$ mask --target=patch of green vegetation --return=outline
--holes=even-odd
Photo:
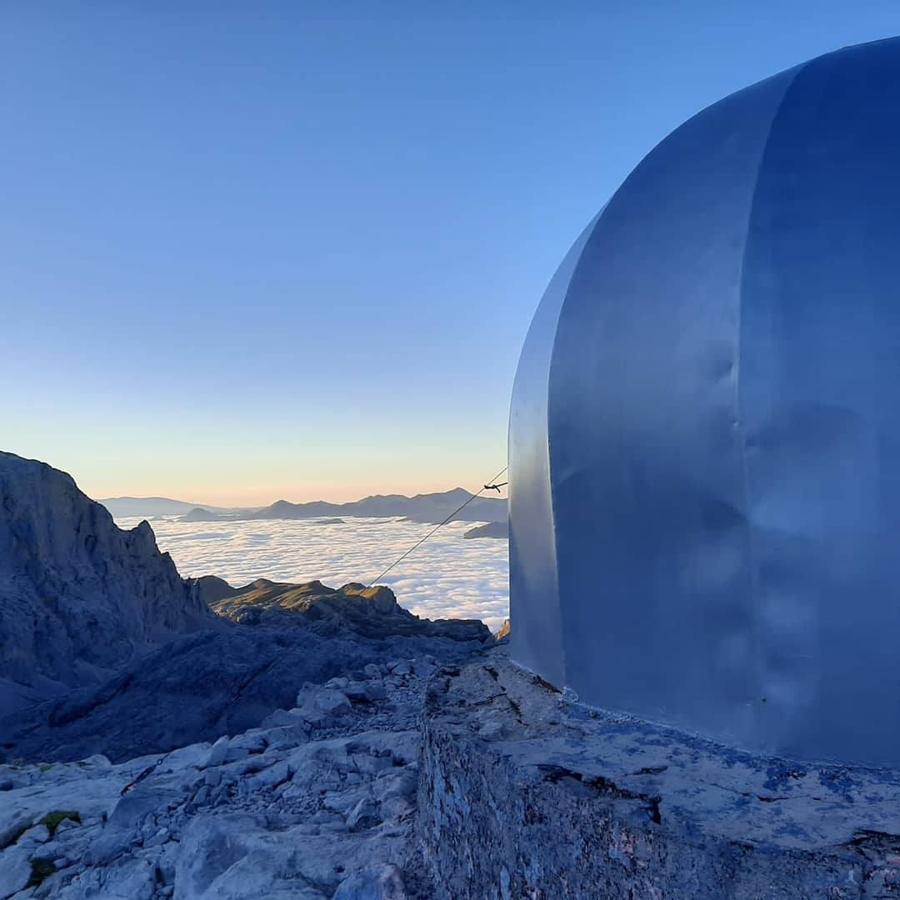
[[[71,820],[81,825],[81,817],[79,812],[66,810],[56,810],[48,813],[40,820],[39,824],[43,824],[47,827],[51,837],[53,837],[61,822],[67,819]]]
[[[52,859],[45,857],[34,857],[31,861],[31,875],[26,887],[37,887],[47,878],[56,872],[56,868]]]
[[[45,773],[53,768],[53,763],[43,763],[38,766],[38,768],[41,773]]]

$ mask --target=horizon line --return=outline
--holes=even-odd
[[[346,500],[329,500],[322,497],[310,500],[289,500],[282,496],[266,503],[241,505],[223,505],[219,503],[207,503],[183,500],[177,497],[156,494],[150,495],[141,495],[123,494],[114,496],[91,498],[100,503],[120,501],[161,501],[182,504],[196,508],[227,510],[257,510],[267,508],[277,503],[287,503],[296,506],[324,503],[340,506],[361,502],[369,499],[395,497],[409,499],[419,497],[453,493],[460,491],[477,497],[479,493],[457,484],[455,487],[442,490],[420,491],[414,494],[399,493],[395,492],[366,494],[356,499]],[[503,496],[496,497],[488,495],[483,499],[508,499]]]

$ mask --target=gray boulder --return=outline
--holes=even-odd
[[[342,882],[335,893],[333,900],[406,900],[407,896],[401,875],[396,866],[385,864],[378,864],[354,873]]]
[[[8,898],[25,888],[31,876],[31,856],[27,847],[15,845],[0,852],[0,898]]]

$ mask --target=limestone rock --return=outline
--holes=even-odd
[[[297,696],[297,707],[303,715],[315,720],[337,716],[346,711],[350,710],[351,704],[346,694],[334,688],[322,687],[315,685],[308,685]]]
[[[52,837],[46,824],[38,824],[33,827],[29,828],[19,839],[17,843],[21,846],[26,846],[33,847],[44,844]]]
[[[22,895],[39,900],[85,900],[89,897],[256,900],[260,897],[330,900],[334,897],[424,900],[431,895],[428,886],[413,894],[404,885],[415,883],[422,868],[413,838],[419,749],[417,723],[426,680],[411,673],[402,685],[385,685],[385,700],[370,704],[337,703],[339,713],[312,731],[288,727],[256,728],[232,737],[112,764],[104,758],[52,765],[0,766],[0,781],[10,784],[0,803],[0,830],[22,840],[0,851],[0,876],[12,880],[12,891],[25,887],[35,855],[47,858],[56,869],[41,886]],[[49,843],[23,841],[54,809],[78,812],[79,821],[64,820]],[[336,690],[311,683],[300,699],[328,707]],[[382,685],[380,666],[373,681]],[[361,666],[354,677],[366,675]]]
[[[663,900],[775,897],[783,898],[900,897],[900,771],[802,765],[775,758],[755,756],[627,716],[610,714],[573,702],[534,675],[511,665],[500,647],[485,658],[430,680],[422,721],[422,748],[416,827],[435,900],[481,900],[486,897],[620,898],[652,897]]]
[[[12,846],[0,852],[0,898],[7,898],[24,889],[30,878],[31,874],[30,852],[27,848],[19,846]]]
[[[202,768],[206,768],[218,766],[225,761],[229,746],[229,741],[227,737],[221,736],[213,745],[210,749],[208,755],[201,765]]]
[[[180,578],[170,557],[158,551],[151,528],[145,521],[129,532],[119,529],[106,509],[83,495],[69,476],[45,464],[0,451],[0,715],[75,686],[98,682],[146,650],[187,632],[213,627],[216,621],[196,591]]]
[[[382,864],[367,868],[350,876],[341,883],[334,895],[333,900],[406,900],[407,896],[401,875],[394,865]]]

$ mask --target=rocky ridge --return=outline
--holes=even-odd
[[[488,639],[487,628],[478,620],[448,619],[431,620],[420,618],[399,605],[393,592],[385,587],[350,583],[338,589],[330,588],[317,581],[302,584],[278,583],[262,578],[242,588],[232,588],[217,578],[215,585],[207,579],[203,587],[203,592],[211,608],[219,615],[237,623],[278,627],[301,625],[321,635],[336,636],[348,630],[361,637],[375,639],[403,636],[414,637],[439,637],[463,641]]]
[[[184,633],[215,627],[216,621],[194,587],[180,578],[169,554],[159,553],[151,527],[145,522],[128,532],[118,528],[107,510],[84,495],[68,475],[39,462],[0,451],[0,715],[77,686],[98,683],[141,654]]]
[[[446,661],[460,661],[494,643],[489,631],[481,622],[461,620],[433,621],[420,619],[400,607],[390,589],[349,585],[336,591],[316,581],[306,585],[279,585],[262,580],[245,590],[232,588],[219,578],[200,579],[193,587],[216,606],[224,604],[218,627],[175,640],[140,658],[101,685],[84,688],[0,720],[0,751],[8,758],[66,761],[102,753],[117,761],[149,752],[165,752],[183,745],[243,731],[258,724],[273,709],[289,706],[303,681],[318,683],[387,659],[431,655]]]

